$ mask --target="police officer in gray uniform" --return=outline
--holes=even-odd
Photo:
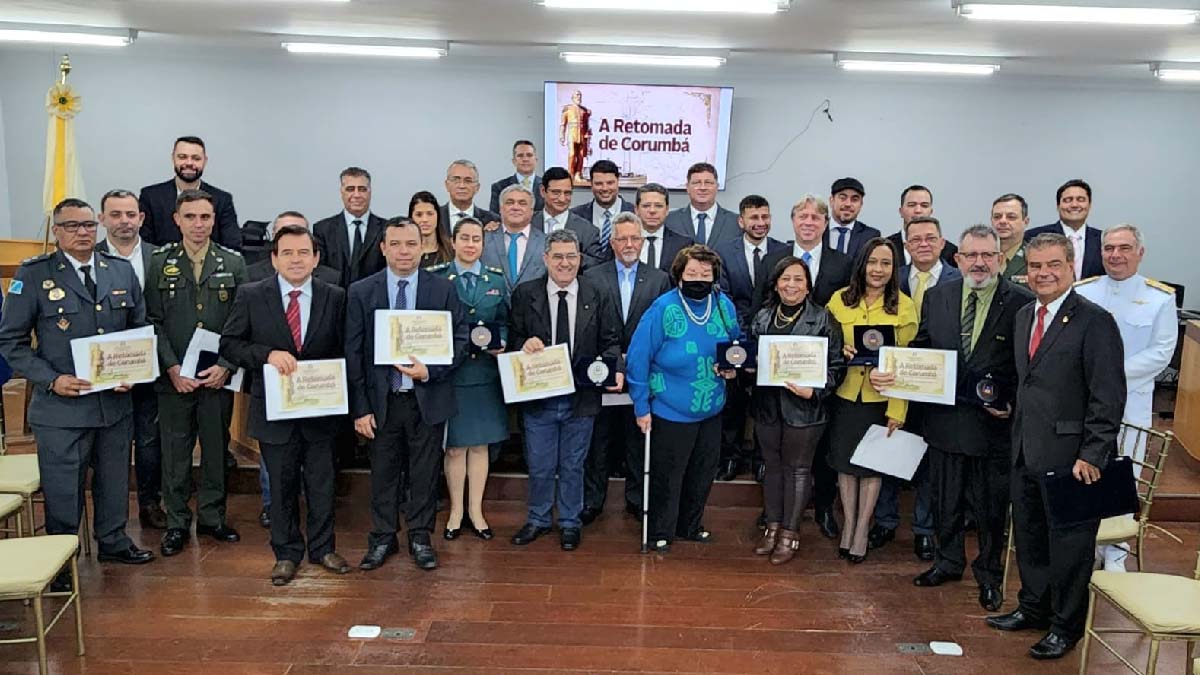
[[[125,532],[129,505],[128,483],[132,428],[132,402],[128,387],[88,394],[91,383],[75,376],[70,340],[146,326],[141,286],[129,262],[94,250],[97,225],[94,210],[84,201],[66,198],[53,210],[53,231],[59,251],[25,260],[10,283],[0,322],[0,354],[35,387],[28,417],[36,439],[41,484],[45,497],[45,518],[47,534],[74,534],[79,530],[85,495],[85,476],[90,465],[93,469],[94,532],[101,561],[141,564],[153,560],[153,552],[138,548]],[[55,581],[57,591],[69,587],[69,575]],[[32,334],[37,333],[37,347],[32,346]]]

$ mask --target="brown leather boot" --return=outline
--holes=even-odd
[[[768,555],[775,549],[777,537],[781,526],[777,523],[769,523],[763,533],[754,550],[755,555]]]
[[[795,531],[785,529],[781,529],[778,534],[776,545],[770,555],[769,562],[774,565],[781,565],[790,561],[795,555],[799,547],[799,533]]]

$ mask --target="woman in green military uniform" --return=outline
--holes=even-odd
[[[472,531],[483,540],[491,539],[493,534],[482,513],[482,502],[489,466],[489,444],[505,441],[508,436],[508,420],[495,356],[503,351],[503,341],[507,334],[509,299],[502,270],[482,266],[479,260],[483,249],[484,233],[482,223],[472,218],[464,218],[457,223],[452,234],[454,261],[430,268],[430,272],[442,275],[454,282],[460,300],[466,309],[471,332],[467,358],[454,373],[457,413],[447,424],[445,471],[451,504],[444,537],[449,540],[457,538],[461,530],[464,512],[464,488],[469,485],[468,508]]]

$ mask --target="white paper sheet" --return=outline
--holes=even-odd
[[[155,349],[157,353],[157,339],[152,325],[144,327],[89,337],[72,339],[70,345],[75,375],[88,372],[90,345],[99,342],[110,342],[149,337],[155,339]],[[106,386],[96,386],[81,395],[113,389],[120,385],[113,384]],[[160,366],[156,354],[154,359],[153,368],[154,380],[160,375]],[[140,382],[129,382],[128,384],[136,384]]]
[[[196,380],[196,369],[201,352],[208,352],[219,353],[220,335],[212,331],[198,328],[194,332],[180,365],[180,376]],[[244,368],[238,368],[230,377],[224,388],[234,392],[241,392],[245,372]]]
[[[871,425],[860,441],[851,459],[850,463],[910,481],[927,450],[927,444],[921,436],[898,429],[888,438],[886,427],[879,425]]]

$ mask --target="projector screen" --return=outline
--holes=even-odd
[[[562,166],[571,172],[576,186],[589,186],[591,165],[602,159],[612,160],[621,170],[620,187],[639,187],[650,182],[659,183],[670,189],[684,189],[688,167],[697,162],[709,162],[717,169],[720,189],[724,189],[733,88],[723,87],[677,86],[557,82],[547,81],[545,85],[544,107],[545,117],[544,137],[546,166]]]

